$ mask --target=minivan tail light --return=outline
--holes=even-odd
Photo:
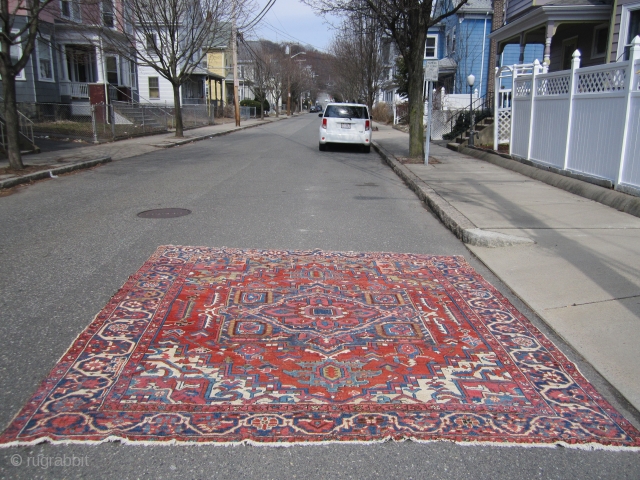
[[[325,118],[323,118],[322,123],[322,127],[323,129],[327,129],[327,119]]]
[[[371,130],[370,129],[370,122],[371,121],[367,120],[365,122],[365,131]]]

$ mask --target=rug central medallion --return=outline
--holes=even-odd
[[[138,440],[235,443],[244,442],[364,441],[398,439],[538,443],[591,443],[638,447],[638,432],[612,409],[582,377],[573,365],[539,332],[460,257],[376,253],[292,252],[176,247],[163,247],[133,276],[71,348],[0,440],[4,444],[39,441],[100,441],[110,437]]]

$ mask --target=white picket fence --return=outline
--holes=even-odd
[[[510,152],[513,156],[562,170],[609,181],[619,190],[640,195],[640,35],[633,40],[628,61],[590,67],[580,68],[580,51],[573,53],[571,70],[549,73],[545,73],[542,66],[536,61],[525,75],[523,69],[511,68],[513,91],[502,88],[503,96],[509,94],[509,99],[498,110],[508,111],[508,115],[499,116],[494,143],[495,149],[509,138]],[[501,92],[500,82],[505,80],[501,70],[496,80],[496,91]]]

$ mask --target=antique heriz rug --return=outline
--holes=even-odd
[[[313,251],[270,251],[161,246],[83,332],[0,438],[4,446],[48,441],[64,443],[100,441],[290,445],[295,443],[358,442],[411,439],[417,441],[443,440],[497,444],[549,445],[560,444],[582,448],[639,448],[640,433],[600,396],[559,350],[460,257],[383,253],[348,253]]]

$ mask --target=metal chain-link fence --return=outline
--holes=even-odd
[[[175,128],[174,108],[172,107],[115,101],[110,104],[101,104],[93,105],[87,104],[29,103],[23,102],[18,104],[18,110],[33,122],[33,133],[35,137],[76,140],[91,142],[102,142],[135,136],[168,131]],[[215,124],[215,107],[208,105],[182,105],[183,128],[187,129]],[[249,110],[246,115],[252,115]]]
[[[465,110],[461,109],[462,110],[436,110],[432,111],[432,119],[431,140],[443,140],[443,136],[452,132],[459,117],[464,114]]]

